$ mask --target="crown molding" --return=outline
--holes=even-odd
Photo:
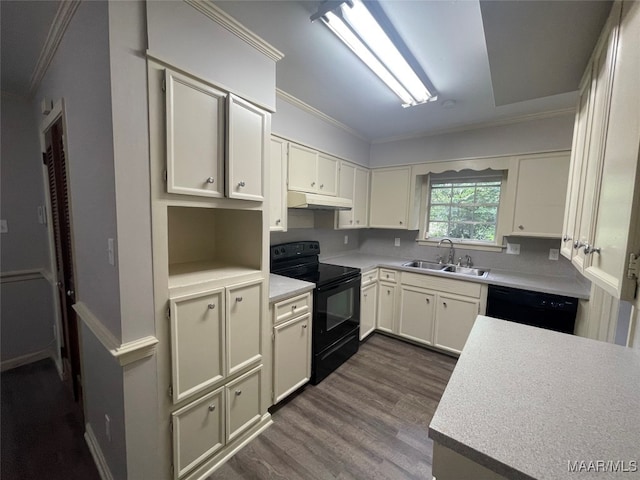
[[[370,139],[354,129],[326,114],[288,93],[276,87],[276,93],[278,97],[291,104],[299,108],[336,127],[341,129],[358,138],[365,141],[370,142]]]
[[[80,0],[62,0],[56,13],[51,25],[46,39],[31,77],[29,88],[29,96],[33,96],[36,92],[53,58],[71,20],[77,9],[80,4]]]
[[[210,0],[183,0],[189,5],[220,25],[268,57],[276,62],[283,58],[284,54],[268,43],[263,39],[251,31],[217,6]]]
[[[569,107],[567,108],[532,114],[525,114],[492,121],[481,122],[436,130],[408,135],[404,135],[375,139],[370,142],[373,144],[380,144],[435,136],[494,127],[504,126],[512,124],[558,117],[571,114],[575,114],[575,107]]]

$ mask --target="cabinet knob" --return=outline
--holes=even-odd
[[[304,329],[306,329],[308,325],[307,324],[303,324],[302,327]]]
[[[591,254],[596,253],[600,254],[601,250],[601,248],[599,247],[595,247],[588,244],[585,244],[584,249],[584,253],[587,254]]]
[[[206,181],[206,183],[213,184],[214,182],[214,178],[212,177],[208,177]]]
[[[313,188],[315,186],[316,182],[312,182],[311,185]]]
[[[238,184],[238,187],[243,187],[245,186],[245,182],[244,181],[240,181]]]
[[[445,302],[443,302],[443,306],[446,308],[447,307],[447,303]]]
[[[566,243],[567,242],[572,240],[572,238],[566,235],[564,235],[562,240]]]
[[[277,219],[275,222],[276,225],[280,224],[281,220],[282,219]]]
[[[213,309],[215,308],[215,304],[211,303],[209,304],[208,305],[208,309]]]
[[[387,290],[387,291],[388,296],[391,292],[390,290]]]
[[[524,230],[524,226],[522,225],[518,225],[518,229],[520,230]]]
[[[215,404],[211,404],[208,406],[208,410],[211,412],[213,412],[214,411],[216,407]]]
[[[386,274],[386,278],[390,278],[390,275],[388,274]]]
[[[75,290],[67,290],[67,292],[66,292],[69,297],[73,296],[75,292],[73,291]]]
[[[399,224],[402,225],[403,223],[403,221],[399,221]]]
[[[235,393],[236,396],[240,396],[242,393],[242,391],[240,390],[236,390]]]
[[[585,246],[586,244],[577,240],[576,240],[573,245],[573,248],[577,250]]]
[[[297,309],[297,305],[293,305],[292,308],[293,310]]]
[[[359,224],[360,223],[359,220],[356,220],[356,224]]]
[[[426,303],[429,304],[430,304],[430,299],[428,298],[426,298]]]
[[[367,296],[366,292],[365,294],[362,295],[366,298]]]
[[[236,302],[241,302],[243,301],[243,297],[241,295],[240,297],[236,297]]]
[[[323,189],[324,185],[325,184],[320,184],[320,188]]]
[[[350,220],[349,223],[352,224],[353,224],[353,220]]]

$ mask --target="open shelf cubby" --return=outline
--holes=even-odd
[[[261,270],[262,250],[262,212],[257,210],[245,210],[168,206],[168,229],[169,288],[191,285],[219,279],[243,275]]]

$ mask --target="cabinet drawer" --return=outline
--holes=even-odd
[[[373,282],[378,280],[378,269],[373,269],[362,274],[362,277],[361,284],[363,287]]]
[[[222,412],[224,408],[223,388],[206,395],[199,400],[188,405],[178,410],[172,414],[173,432],[173,452],[175,479],[182,476],[202,461],[216,452],[224,445],[225,439]]]
[[[308,313],[311,308],[311,297],[309,293],[305,293],[305,294],[294,297],[275,304],[275,314],[274,323],[277,324]]]
[[[476,298],[480,298],[482,284],[470,282],[446,278],[425,274],[418,274],[402,272],[402,284],[420,287]]]
[[[393,270],[384,269],[380,269],[379,274],[379,279],[386,282],[393,282],[393,283],[397,282],[397,278],[398,272],[397,272]]]
[[[226,422],[227,442],[231,441],[244,432],[260,420],[261,416],[260,412],[261,396],[261,370],[261,366],[243,375],[234,381],[229,383],[226,388],[227,415]]]

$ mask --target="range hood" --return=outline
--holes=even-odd
[[[319,210],[351,210],[353,206],[353,203],[351,199],[346,198],[315,194],[297,191],[288,191],[288,208]]]

